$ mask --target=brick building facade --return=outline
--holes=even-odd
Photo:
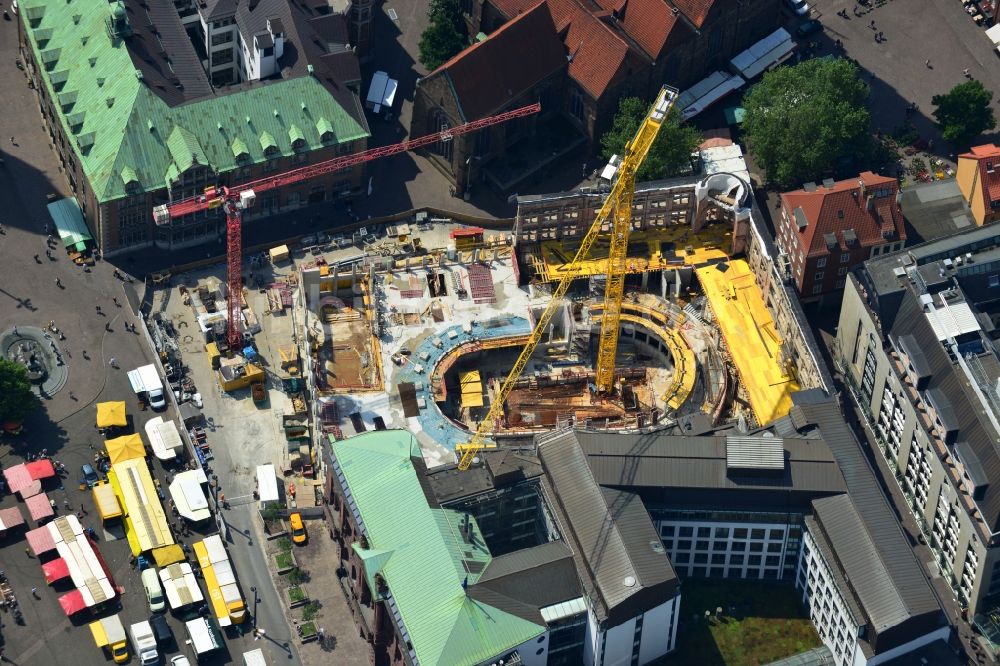
[[[802,189],[781,194],[781,215],[776,221],[777,244],[787,259],[787,268],[803,300],[817,300],[825,294],[838,293],[844,289],[847,275],[852,269],[871,257],[902,249],[907,238],[902,213],[898,203],[899,181],[864,171],[858,178],[840,181],[826,180],[821,184],[808,183]]]

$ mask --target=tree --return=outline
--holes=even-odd
[[[680,121],[678,112],[674,108],[666,120],[636,176],[637,181],[655,180],[677,175],[690,165],[690,155],[702,141],[702,136],[698,130]],[[636,96],[620,99],[619,109],[608,132],[601,137],[602,155],[605,159],[609,159],[614,155],[622,155],[626,143],[634,137],[647,113],[650,105]]]
[[[0,423],[19,422],[23,420],[37,404],[37,399],[32,390],[26,366],[0,357]]]
[[[845,58],[807,60],[795,66],[777,68],[765,74],[744,98],[746,113],[743,129],[750,151],[771,182],[786,186],[815,179],[829,172],[839,160],[846,158],[859,159],[871,152],[872,138],[868,132],[869,116],[866,104],[870,88],[861,80],[858,68]]]
[[[432,0],[429,6],[428,13],[430,23],[421,36],[419,44],[419,60],[431,72],[449,59],[463,50],[466,45],[461,10],[457,0]]]
[[[985,89],[979,80],[971,80],[954,87],[948,94],[932,96],[932,102],[936,108],[933,114],[938,128],[942,133],[943,138],[961,149],[968,147],[972,140],[983,132],[997,127],[991,104],[993,92]]]

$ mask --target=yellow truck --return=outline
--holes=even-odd
[[[97,646],[108,651],[116,664],[123,664],[129,661],[130,657],[125,629],[118,615],[114,615],[91,623],[88,625]]]

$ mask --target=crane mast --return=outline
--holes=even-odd
[[[615,183],[583,239],[571,263],[565,267],[565,275],[557,284],[549,302],[539,318],[519,356],[493,398],[487,414],[468,443],[455,447],[461,453],[458,468],[467,471],[476,456],[486,445],[487,433],[493,431],[503,416],[506,400],[529,361],[574,278],[581,263],[586,260],[605,223],[611,219],[611,243],[607,265],[605,298],[595,376],[598,391],[606,395],[614,389],[614,369],[626,270],[626,264],[636,172],[643,162],[677,97],[677,90],[664,85],[648,112],[635,136],[626,146]]]
[[[350,155],[339,157],[231,187],[210,187],[201,195],[154,207],[153,212],[154,221],[159,226],[168,224],[175,218],[215,208],[223,207],[226,218],[227,260],[227,341],[231,349],[237,349],[241,339],[239,322],[242,305],[242,215],[244,210],[253,204],[256,194],[307,180],[381,158],[413,150],[511,120],[541,112],[540,104],[536,103],[520,108],[396,144],[374,148]]]

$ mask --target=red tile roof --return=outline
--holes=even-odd
[[[538,0],[491,0],[491,4],[505,16],[510,19],[534,7],[538,2]]]
[[[567,52],[570,57],[569,74],[593,99],[599,99],[607,89],[628,76],[629,70],[636,71],[642,66],[637,54],[633,53],[625,40],[608,25],[596,17],[577,0],[546,0],[558,33],[562,36]]]
[[[898,180],[863,171],[857,178],[835,182],[831,188],[820,185],[812,193],[802,189],[782,194],[781,199],[794,231],[799,234],[804,247],[808,248],[807,255],[828,253],[825,234],[834,233],[841,248],[845,248],[843,230],[854,230],[858,243],[864,248],[890,240],[883,237],[883,225],[893,230],[892,240],[906,240],[906,234],[903,217],[895,198],[898,191]],[[793,211],[801,207],[807,221],[807,226],[798,232]]]
[[[959,158],[972,159],[978,161],[979,175],[982,187],[984,202],[987,213],[992,210],[993,202],[1000,201],[1000,148],[993,144],[986,144],[971,148],[969,153],[960,155]]]
[[[698,28],[701,28],[711,10],[716,3],[716,0],[674,0],[673,4]]]
[[[625,14],[622,29],[625,34],[630,34],[630,25],[641,29],[644,23],[659,27],[664,21],[673,22],[673,16],[662,0],[601,0],[599,5],[587,0],[545,0],[557,32],[563,41],[567,55],[572,56],[569,65],[569,76],[596,100],[611,87],[628,77],[630,70],[635,71],[646,66],[642,61],[639,53],[631,48],[625,36],[600,17],[625,5]],[[534,6],[533,0],[491,0],[492,4],[505,16],[513,18]],[[641,14],[647,5],[651,9],[644,21]],[[629,13],[628,5],[635,3],[636,9]]]
[[[654,61],[662,56],[668,39],[678,20],[665,0],[627,0],[624,4],[624,11],[620,10],[620,26]],[[699,0],[689,0],[689,2],[675,2],[674,4],[693,20],[683,8],[683,4],[700,4]],[[597,0],[609,10],[616,3],[611,0]],[[705,4],[711,6],[711,0],[706,0]]]
[[[536,1],[534,7],[512,19],[484,40],[462,51],[429,75],[433,76],[443,73],[449,77],[465,120],[470,121],[485,117],[497,111],[535,85],[566,65],[564,48],[557,35],[551,16],[544,3]]]

